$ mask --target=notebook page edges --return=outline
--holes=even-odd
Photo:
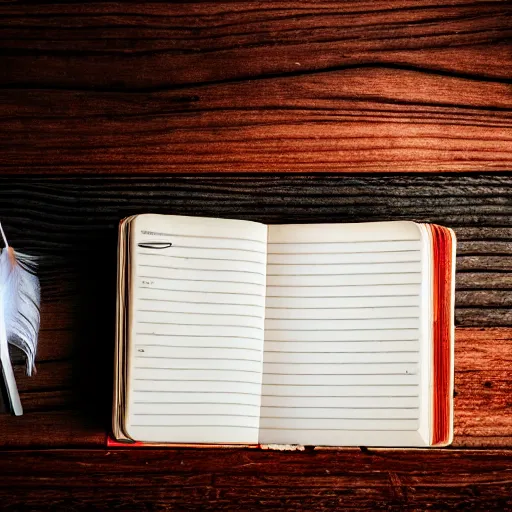
[[[451,238],[451,285],[450,296],[451,300],[450,307],[450,360],[451,358],[449,371],[450,385],[451,386],[449,400],[449,433],[446,441],[446,445],[452,444],[454,431],[454,395],[453,391],[454,385],[455,355],[455,294],[456,272],[456,264],[457,240],[455,232],[452,229],[448,228]]]
[[[434,300],[435,310],[433,328],[432,380],[434,384],[433,389],[432,426],[433,424],[432,444],[436,446],[445,446],[451,443],[453,435],[453,367],[454,331],[454,291],[455,249],[456,241],[452,230],[436,225],[428,225],[433,243],[434,291]]]
[[[267,253],[267,287],[260,443],[338,446],[426,446],[429,438],[428,380],[423,379],[425,352],[428,348],[428,335],[423,326],[423,315],[429,315],[429,285],[423,278],[425,262],[425,243],[417,225],[411,222],[385,222],[381,223],[269,226]]]
[[[129,369],[126,429],[134,439],[145,442],[205,444],[257,444],[261,391],[265,288],[267,227],[253,222],[193,217],[142,215],[134,221],[132,242],[133,264],[132,269],[133,283],[128,364]]]
[[[124,411],[124,388],[125,380],[123,375],[125,358],[125,332],[124,328],[126,297],[126,280],[127,266],[126,243],[126,227],[130,220],[129,218],[121,220],[118,230],[117,280],[116,321],[116,336],[114,362],[114,382],[113,401],[112,432],[116,439],[125,441],[129,440],[122,430]]]

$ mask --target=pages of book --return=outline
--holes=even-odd
[[[267,227],[261,224],[231,220],[149,215],[137,217],[132,228],[132,295],[128,371],[127,411],[125,429],[131,438],[147,442],[256,444],[258,439],[263,347]]]
[[[411,222],[269,226],[267,255],[267,286],[262,400],[259,440],[264,444],[421,446],[429,443],[429,333],[425,326],[430,314],[430,281],[425,278],[428,271],[428,247],[417,225]]]
[[[433,352],[432,236],[425,226],[409,222],[266,226],[255,222],[148,214],[128,219],[119,244],[127,244],[125,253],[120,249],[119,305],[114,430],[118,439],[126,438],[148,443],[185,444],[291,444],[329,446],[429,446],[432,440]]]

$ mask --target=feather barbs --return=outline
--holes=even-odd
[[[6,341],[22,350],[26,356],[27,366],[27,374],[31,375],[35,369],[35,360],[40,322],[40,290],[39,281],[35,273],[37,266],[36,258],[16,251],[9,245],[4,232],[0,223],[0,231],[5,244],[0,254],[0,315],[3,315],[3,321],[5,328]]]

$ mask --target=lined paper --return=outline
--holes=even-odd
[[[254,223],[229,220],[145,215],[136,219],[134,245],[135,261],[134,320],[131,327],[130,381],[128,423],[127,428],[134,438],[150,442],[201,443],[257,443],[260,411],[266,262],[266,226]],[[173,244],[163,249],[151,249],[151,242],[168,242]]]
[[[415,224],[407,222],[349,225],[269,226],[267,259],[267,286],[262,401],[260,423],[260,443],[336,445],[380,444],[384,445],[423,444],[418,434],[421,412],[421,389],[422,244],[419,230]]]

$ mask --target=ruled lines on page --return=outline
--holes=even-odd
[[[260,443],[291,443],[324,445],[387,444],[397,440],[397,432],[415,432],[419,427],[420,403],[420,319],[422,274],[420,233],[412,223],[385,223],[376,225],[358,225],[359,229],[340,225],[302,226],[276,226],[269,229],[267,260],[267,288],[262,402],[260,424]]]
[[[258,224],[216,219],[166,217],[159,226],[144,215],[145,225],[137,225],[140,240],[167,240],[173,245],[161,250],[150,250],[145,242],[137,249],[136,262],[137,282],[134,332],[132,344],[130,427],[146,440],[177,443],[257,443],[261,389],[266,261],[266,227]]]

